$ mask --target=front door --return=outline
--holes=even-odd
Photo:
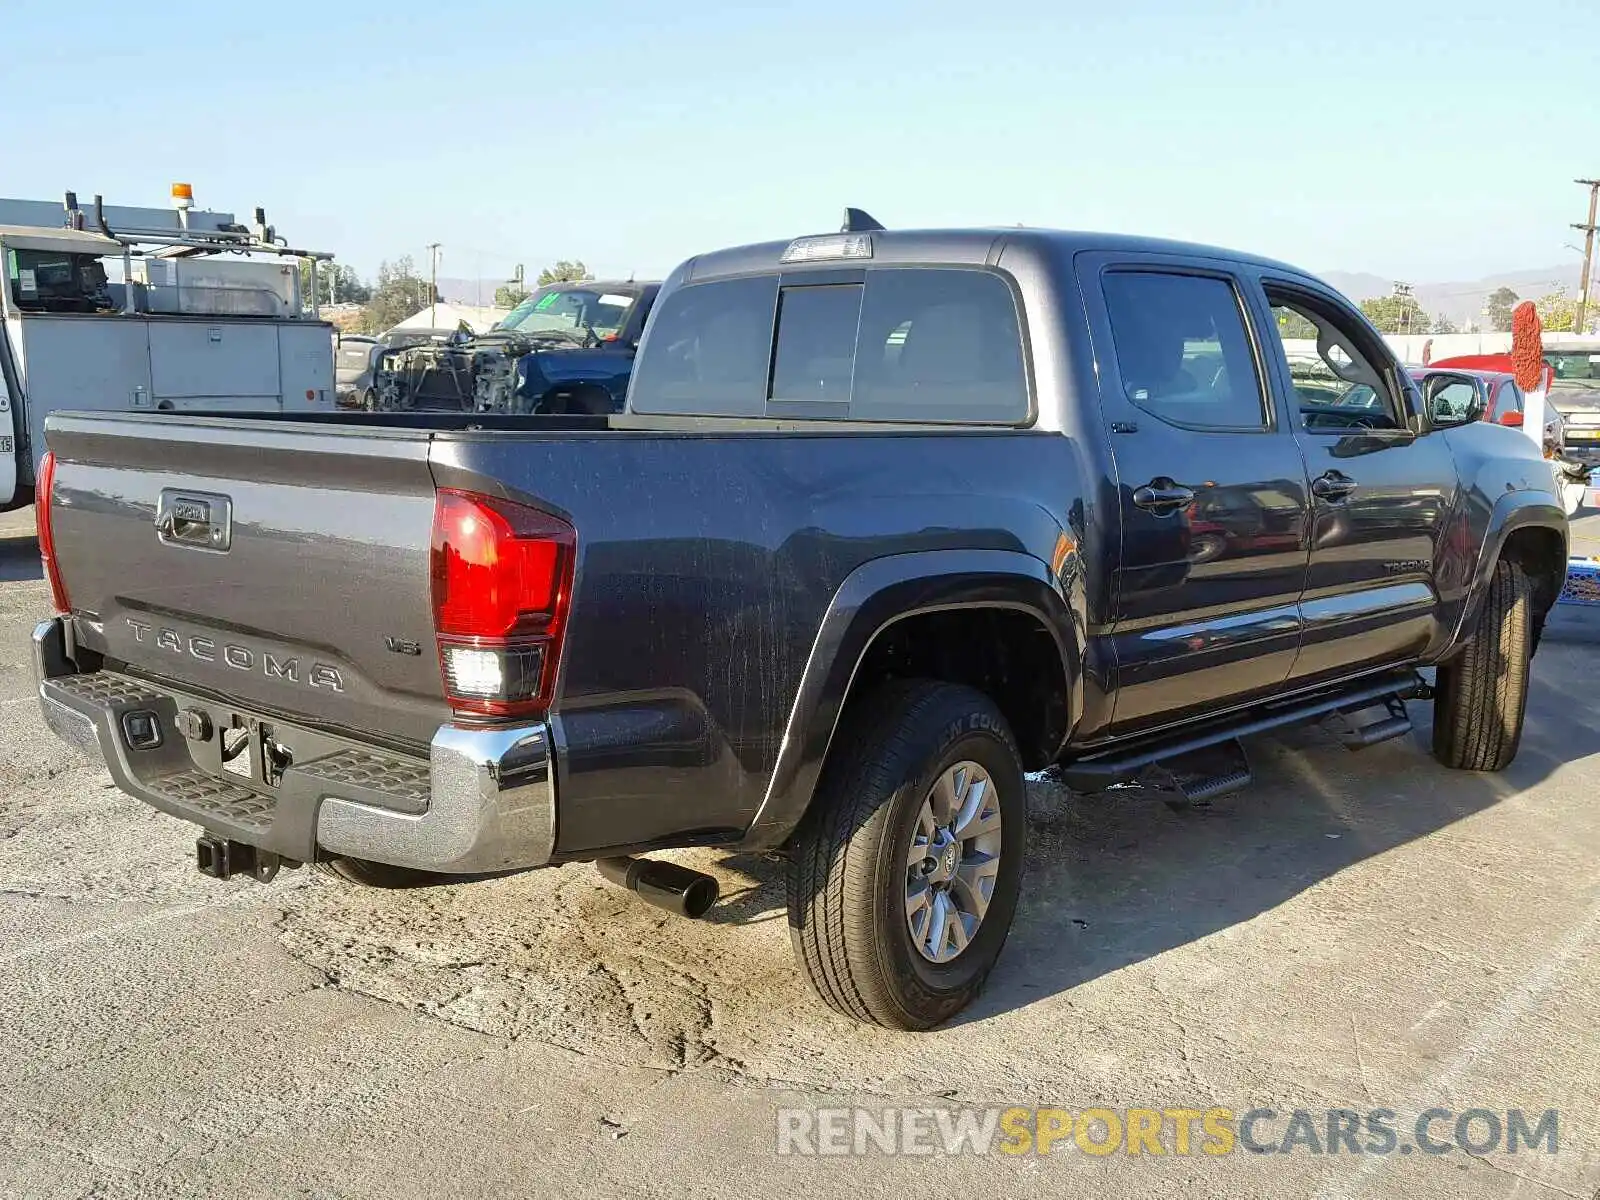
[[[1298,446],[1266,385],[1259,344],[1250,334],[1241,280],[1215,260],[1092,254],[1079,262],[1094,337],[1103,415],[1117,474],[1122,536],[1111,632],[1118,667],[1113,727],[1125,733],[1183,712],[1197,714],[1274,690],[1287,678],[1300,645],[1298,603],[1307,565],[1308,487]]]
[[[1275,336],[1267,336],[1275,385],[1289,401],[1313,496],[1310,565],[1300,607],[1305,632],[1291,678],[1307,684],[1420,655],[1434,637],[1439,605],[1433,567],[1456,496],[1456,469],[1444,437],[1427,435],[1416,411],[1417,392],[1375,332],[1335,295],[1306,280],[1268,279],[1261,281]]]

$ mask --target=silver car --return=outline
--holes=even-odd
[[[366,335],[347,334],[340,336],[335,355],[335,386],[337,403],[342,407],[375,408],[374,370],[379,354],[386,348],[378,338]]]

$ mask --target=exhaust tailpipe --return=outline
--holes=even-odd
[[[703,917],[719,898],[719,885],[713,876],[668,862],[634,857],[598,858],[596,865],[602,876],[609,881],[634,893],[652,905],[677,915],[693,919]]]

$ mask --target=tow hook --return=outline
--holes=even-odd
[[[226,880],[236,875],[247,874],[260,883],[271,882],[285,862],[278,853],[262,850],[246,843],[205,835],[196,841],[196,863],[201,874],[220,880]]]
[[[597,860],[596,865],[601,875],[609,881],[634,893],[649,903],[674,914],[692,919],[702,917],[715,903],[719,895],[719,885],[714,877],[673,863],[634,857],[612,857]]]

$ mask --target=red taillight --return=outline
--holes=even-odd
[[[452,490],[437,492],[431,558],[434,618],[447,698],[456,710],[499,716],[541,711],[549,705],[574,571],[576,534],[571,524],[539,510],[501,499]]]
[[[56,462],[53,452],[47,450],[40,462],[36,483],[35,503],[37,537],[44,573],[49,584],[55,610],[62,615],[71,611],[67,590],[61,578],[55,552],[51,506]]]

